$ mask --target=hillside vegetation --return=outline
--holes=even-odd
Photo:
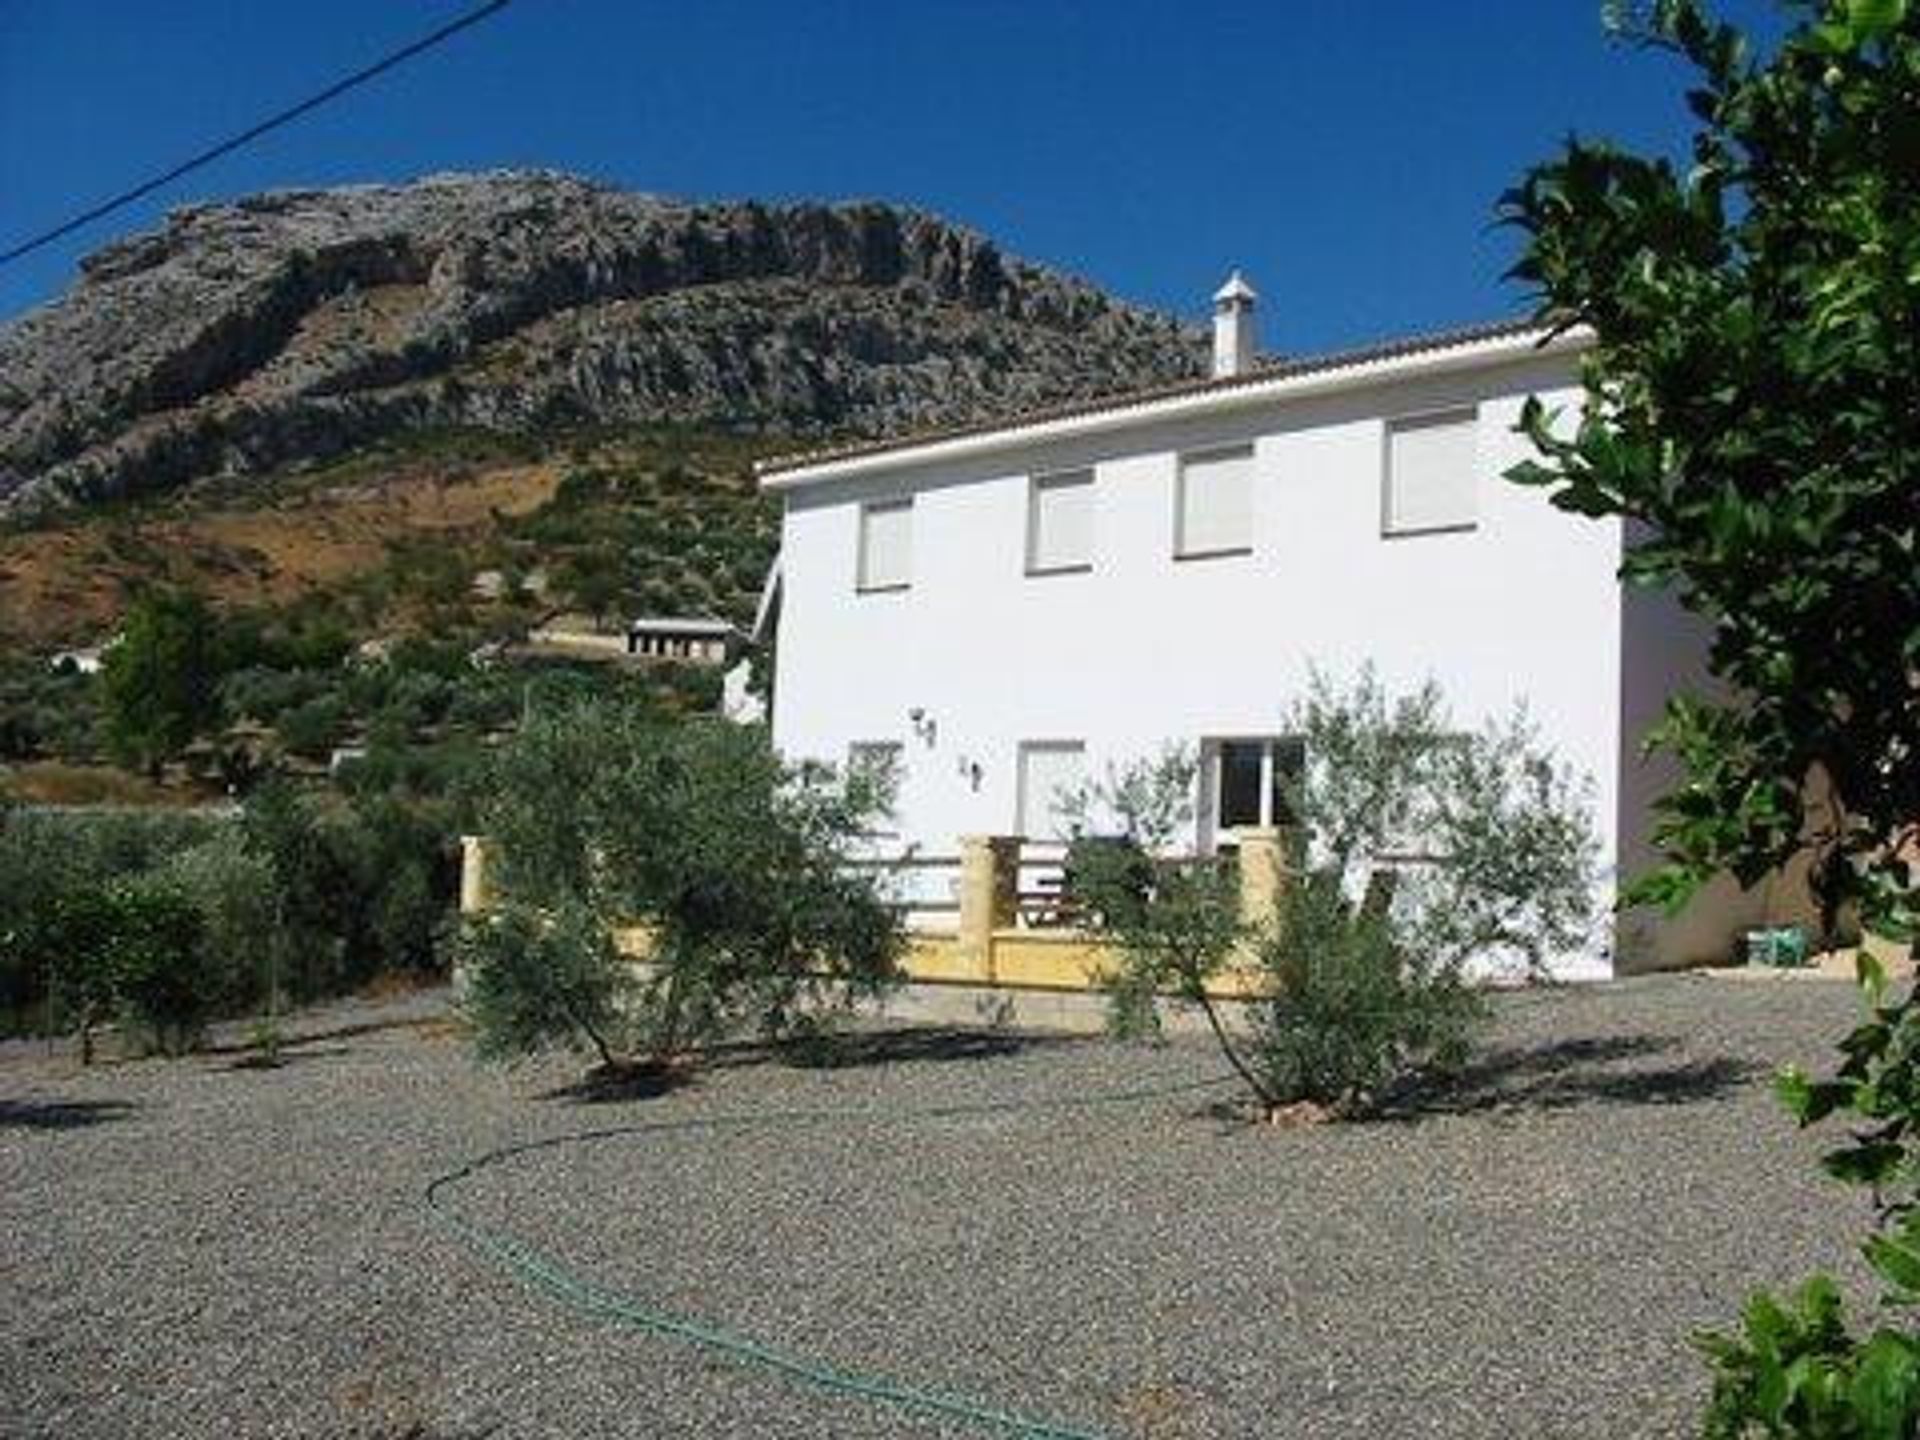
[[[422,629],[502,635],[545,608],[582,604],[594,610],[638,607],[750,619],[774,544],[775,510],[755,493],[751,458],[774,443],[694,429],[636,429],[622,433],[574,433],[540,439],[471,432],[430,432],[387,443],[325,466],[254,482],[214,481],[162,496],[28,518],[0,528],[0,650],[39,652],[94,642],[108,633],[134,594],[156,585],[193,589],[225,608],[288,608],[330,615],[356,638]],[[494,602],[473,592],[474,577],[497,569],[506,591]]]

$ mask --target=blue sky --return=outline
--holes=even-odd
[[[1679,153],[1689,132],[1677,62],[1607,41],[1597,0],[1159,0],[954,0],[517,0],[504,12],[364,88],[67,241],[0,269],[0,317],[44,301],[68,284],[79,256],[120,233],[154,224],[171,205],[281,187],[401,179],[441,170],[539,166],[686,197],[875,197],[918,204],[987,231],[1012,251],[1079,273],[1126,297],[1196,317],[1228,267],[1242,266],[1262,291],[1263,342],[1295,353],[1521,310],[1525,296],[1500,278],[1516,242],[1489,222],[1498,192],[1571,131]],[[52,225],[471,8],[471,0],[330,0],[322,5],[222,0],[0,0],[0,249]],[[1744,24],[1779,28],[1769,0],[1722,0],[1721,11]]]

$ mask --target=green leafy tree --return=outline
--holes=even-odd
[[[1689,170],[1582,141],[1528,174],[1502,205],[1527,242],[1515,274],[1537,286],[1546,324],[1590,327],[1595,340],[1582,361],[1586,411],[1575,427],[1534,402],[1522,422],[1542,457],[1509,473],[1572,512],[1629,521],[1628,581],[1669,588],[1712,628],[1711,666],[1726,696],[1675,700],[1658,735],[1686,777],[1660,804],[1658,840],[1671,862],[1641,893],[1674,901],[1722,869],[1750,884],[1810,846],[1818,892],[1830,918],[1853,901],[1869,923],[1904,931],[1915,918],[1910,849],[1920,834],[1920,440],[1920,313],[1920,14],[1902,0],[1830,0],[1792,5],[1804,18],[1772,57],[1757,60],[1734,28],[1710,20],[1697,0],[1658,0],[1637,35],[1687,58],[1699,74],[1688,104],[1701,122]]]
[[[1266,923],[1243,916],[1236,872],[1172,852],[1192,817],[1196,767],[1185,751],[1115,770],[1065,799],[1079,836],[1069,848],[1067,888],[1089,926],[1113,940],[1121,958],[1106,978],[1115,1029],[1124,1034],[1155,1028],[1161,999],[1198,1008],[1232,1066],[1269,1113],[1303,1101],[1334,1111],[1360,1112],[1410,1069],[1446,1069],[1460,1062],[1484,1010],[1468,967],[1503,963],[1531,973],[1592,937],[1596,850],[1586,786],[1543,753],[1523,714],[1467,733],[1455,729],[1434,686],[1395,698],[1368,669],[1343,688],[1318,674],[1283,726],[1302,743],[1303,768],[1289,788],[1290,831],[1276,917]],[[1252,990],[1237,1024],[1215,996],[1235,972]]]
[[[217,718],[220,654],[216,621],[202,599],[188,591],[156,591],[137,600],[126,615],[118,641],[107,650],[103,663],[101,690],[109,748],[120,762],[157,774],[161,765]]]
[[[179,1056],[197,1039],[213,1002],[215,987],[206,969],[201,916],[187,897],[169,885],[140,877],[72,890],[60,898],[47,930],[59,956],[56,974],[67,1012],[79,1027],[82,1063],[92,1063],[94,1029],[111,1014],[122,1011],[145,1026],[163,1053]]]
[[[206,921],[191,897],[160,876],[120,881],[105,892],[113,913],[111,969],[116,976],[119,999],[131,1018],[142,1025],[162,1054],[183,1056],[198,1040],[223,991],[218,959],[203,942]]]
[[[591,1047],[605,1064],[677,1062],[701,1044],[738,1031],[778,1037],[807,1027],[892,983],[901,942],[900,924],[867,877],[844,865],[886,798],[875,783],[782,764],[762,731],[713,722],[667,724],[631,708],[589,701],[536,711],[499,753],[480,816],[497,856],[499,908],[467,925],[460,943],[483,1053],[516,1053],[549,1042]],[[636,927],[645,937],[644,964],[620,953],[617,934]]]
[[[1542,458],[1511,473],[1577,514],[1623,517],[1633,538],[1627,579],[1669,588],[1711,627],[1715,696],[1677,698],[1655,736],[1683,773],[1659,809],[1658,839],[1670,862],[1637,893],[1677,903],[1720,869],[1751,883],[1806,850],[1828,928],[1850,910],[1871,930],[1911,943],[1920,917],[1912,863],[1920,837],[1920,316],[1920,9],[1907,0],[1798,0],[1790,33],[1764,56],[1695,0],[1661,0],[1622,19],[1635,38],[1684,57],[1698,77],[1687,102],[1699,122],[1689,169],[1584,142],[1531,172],[1502,205],[1527,240],[1516,274],[1538,286],[1544,321],[1589,327],[1595,339],[1582,364],[1586,411],[1576,425],[1530,404],[1523,422]],[[1712,1437],[1909,1437],[1920,1428],[1920,1351],[1908,1321],[1854,1334],[1833,1283],[1818,1277],[1785,1300],[1755,1296],[1737,1334],[1705,1337],[1716,1378],[1706,1429]],[[1790,1073],[1782,1091],[1803,1124],[1843,1111],[1861,1128],[1829,1168],[1881,1193],[1883,1223],[1863,1247],[1893,1307],[1920,1301],[1920,1226],[1915,1220],[1912,1127],[1920,1115],[1920,1012],[1913,994],[1893,1001],[1876,966],[1864,963],[1872,1016],[1845,1041],[1838,1077],[1821,1085]]]

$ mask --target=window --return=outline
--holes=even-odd
[[[877,819],[874,833],[893,834],[891,823],[895,818],[898,789],[904,770],[904,745],[897,741],[856,741],[848,745],[846,768],[848,779],[870,782],[882,788],[887,807]]]
[[[1034,478],[1030,485],[1026,564],[1027,574],[1041,574],[1084,571],[1092,567],[1092,510],[1094,474],[1090,469]]]
[[[1245,553],[1251,549],[1253,452],[1250,447],[1181,457],[1179,477],[1175,556],[1185,558]]]
[[[1060,806],[1061,794],[1078,786],[1084,774],[1084,744],[1077,741],[1024,742],[1019,746],[1017,814],[1016,832],[1026,837],[1040,839],[1066,838],[1069,826]]]
[[[1476,414],[1471,410],[1391,421],[1387,426],[1382,531],[1387,536],[1406,535],[1473,529],[1477,523]]]
[[[861,507],[857,588],[862,591],[882,591],[908,588],[911,580],[912,544],[912,502],[910,498],[865,504]]]
[[[1208,803],[1203,811],[1213,836],[1224,836],[1236,828],[1289,826],[1293,820],[1288,790],[1299,779],[1305,761],[1302,742],[1277,736],[1206,740],[1202,745],[1202,765]]]

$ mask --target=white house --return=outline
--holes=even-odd
[[[1549,745],[1594,780],[1610,903],[1616,876],[1644,862],[1649,801],[1664,778],[1639,757],[1640,741],[1669,693],[1700,675],[1701,636],[1674,604],[1620,586],[1621,523],[1572,517],[1501,475],[1530,451],[1513,427],[1529,394],[1574,409],[1579,337],[1509,323],[1405,339],[1329,356],[1262,364],[1253,361],[1252,290],[1236,275],[1216,298],[1214,375],[1203,380],[1056,408],[1007,422],[856,446],[763,464],[760,483],[785,499],[773,718],[775,744],[790,757],[898,763],[900,843],[951,854],[961,834],[1055,834],[1052,795],[1085,769],[1157,753],[1170,740],[1199,746],[1204,770],[1195,845],[1207,850],[1233,827],[1272,822],[1272,773],[1289,762],[1279,721],[1314,665],[1340,676],[1370,661],[1393,688],[1437,679],[1457,719],[1470,723],[1525,702]],[[1763,906],[1726,886],[1675,922],[1636,912],[1568,970],[1630,970],[1723,957]]]

